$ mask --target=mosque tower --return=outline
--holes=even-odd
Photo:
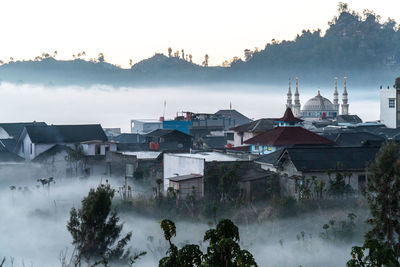
[[[344,77],[344,88],[342,100],[343,104],[342,105],[342,115],[348,115],[349,113],[348,95],[347,90],[347,85],[346,83],[347,77]]]
[[[337,112],[337,115],[339,115],[339,103],[338,96],[337,83],[338,78],[336,76],[335,78],[335,87],[333,97],[333,104]]]
[[[287,95],[287,105],[286,105],[288,108],[292,108],[293,104],[292,106],[292,98],[291,85],[291,81],[289,78],[289,87]]]
[[[295,117],[299,117],[300,115],[301,110],[301,106],[299,97],[298,84],[298,77],[296,77],[296,90],[294,96],[294,105],[292,109],[293,113]]]

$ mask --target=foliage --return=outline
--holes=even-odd
[[[217,224],[216,229],[211,229],[205,232],[204,241],[209,241],[209,246],[206,254],[203,254],[198,245],[188,244],[179,249],[171,242],[171,238],[176,235],[176,229],[175,224],[171,220],[165,219],[160,222],[160,225],[164,232],[164,236],[169,243],[170,247],[167,252],[167,256],[161,259],[159,262],[159,267],[171,267],[180,266],[184,267],[205,266],[212,267],[216,266],[237,267],[256,267],[257,265],[251,253],[246,250],[241,250],[239,243],[239,231],[237,226],[231,221],[227,219],[223,219]]]
[[[349,183],[346,184],[346,178],[350,178],[351,174],[343,172],[340,172],[338,169],[335,173],[335,177],[334,179],[330,179],[329,182],[328,194],[335,197],[339,198],[343,198],[344,196],[348,196],[353,195],[354,191]]]
[[[387,246],[386,244],[379,241],[375,239],[366,239],[362,247],[354,246],[351,251],[352,259],[347,262],[346,267],[370,267],[393,266],[400,266],[399,262],[397,260],[394,252],[392,248]],[[365,254],[366,249],[368,251],[368,255]]]
[[[167,219],[163,219],[165,220],[160,221],[160,226],[164,232],[165,239],[169,242],[170,246],[167,252],[167,256],[163,258],[159,261],[159,267],[171,267],[180,266],[185,267],[200,266],[201,264],[202,253],[198,245],[189,244],[184,246],[180,249],[179,249],[172,243],[171,238],[176,235],[176,227],[173,221]]]
[[[391,248],[395,251],[397,258],[400,254],[400,245],[399,241],[400,233],[400,163],[399,159],[400,153],[400,146],[392,141],[382,146],[376,158],[375,163],[371,165],[369,169],[370,173],[366,187],[363,193],[367,199],[372,218],[368,219],[367,223],[372,225],[372,229],[366,234],[367,239],[376,239],[387,244]]]
[[[232,201],[238,197],[240,192],[238,183],[239,179],[237,172],[239,165],[235,163],[236,164],[219,164],[215,162],[207,168],[205,176],[205,192],[207,193],[206,197],[210,199],[215,200],[221,202]]]
[[[338,221],[331,219],[328,223],[323,225],[324,232],[320,233],[320,237],[323,239],[327,240],[340,241],[349,241],[353,238],[355,234],[356,228],[355,220],[358,216],[353,213],[349,213],[347,216],[346,220],[342,220]]]
[[[257,266],[257,265],[251,253],[246,250],[241,250],[240,246],[238,242],[240,241],[238,227],[231,221],[227,219],[220,220],[215,229],[211,229],[205,232],[204,241],[209,241],[209,245],[207,249],[207,252],[204,256],[204,266],[224,266],[228,267],[239,266]]]
[[[108,185],[103,184],[98,186],[96,190],[91,189],[86,197],[82,201],[82,207],[79,209],[72,208],[70,212],[70,218],[67,224],[67,230],[71,233],[73,240],[72,244],[74,245],[77,252],[75,259],[75,264],[80,264],[84,259],[88,262],[104,261],[109,262],[129,262],[130,251],[125,249],[132,236],[131,232],[127,233],[123,238],[119,239],[122,231],[123,225],[119,223],[119,218],[116,211],[111,210],[112,199],[114,195],[114,190]]]
[[[82,148],[78,146],[76,149],[71,149],[67,151],[67,155],[65,157],[65,161],[66,161],[70,164],[71,168],[74,168],[75,170],[75,175],[78,175],[78,169],[79,165],[82,161],[84,158],[84,154]]]

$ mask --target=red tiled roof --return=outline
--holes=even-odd
[[[295,117],[292,112],[291,108],[287,107],[286,111],[285,112],[283,117],[276,120],[276,121],[293,122],[303,122],[303,120]]]
[[[279,146],[286,145],[294,145],[299,144],[303,145],[320,144],[334,144],[334,142],[328,139],[317,134],[307,130],[301,127],[277,127],[268,131],[267,131],[245,141],[244,143],[249,144],[259,144]]]

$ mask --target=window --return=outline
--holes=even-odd
[[[257,145],[255,145],[254,148],[257,152],[259,150],[259,146]]]
[[[395,108],[395,98],[389,98],[389,108]]]
[[[33,146],[31,142],[30,145],[30,154],[33,154]]]
[[[366,184],[366,176],[364,175],[358,175],[358,185],[359,189],[364,189]]]

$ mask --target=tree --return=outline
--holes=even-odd
[[[239,243],[240,240],[238,227],[234,223],[228,219],[221,219],[215,229],[211,229],[205,232],[204,241],[209,241],[209,245],[207,249],[207,252],[204,256],[204,266],[210,267],[213,266],[219,266],[232,267],[237,266],[256,267],[257,265],[252,255],[249,251],[245,250],[241,250]]]
[[[366,187],[363,193],[367,200],[372,218],[368,219],[367,223],[372,225],[372,229],[366,234],[367,239],[376,239],[383,242],[395,251],[397,258],[400,254],[400,245],[399,241],[400,233],[400,163],[399,159],[400,153],[400,146],[392,141],[382,146],[376,158],[375,162],[369,168],[370,173]]]
[[[182,55],[182,59],[185,60],[185,56],[184,49],[181,50]]]
[[[172,49],[170,46],[168,49],[168,57],[172,57]]]
[[[129,249],[125,249],[132,236],[132,232],[128,232],[125,236],[119,239],[123,228],[123,224],[119,224],[119,218],[116,211],[111,209],[112,199],[115,192],[108,184],[100,184],[96,190],[91,189],[86,197],[82,201],[82,207],[79,209],[72,208],[70,212],[70,218],[67,224],[67,230],[71,233],[73,240],[72,244],[75,246],[76,254],[74,261],[76,266],[80,264],[84,260],[89,263],[94,262],[128,262],[130,255]]]
[[[102,63],[105,62],[104,54],[103,53],[99,53],[98,56],[98,62]]]
[[[192,54],[190,54],[189,57],[189,62],[192,63]]]
[[[245,49],[244,51],[244,55],[245,61],[247,61],[251,59],[254,53],[254,52],[249,49]]]
[[[82,148],[78,146],[76,149],[71,149],[67,151],[67,156],[66,154],[65,159],[70,165],[71,169],[75,169],[75,174],[77,177],[78,173],[78,169],[80,164],[84,158],[84,154]]]
[[[394,86],[396,89],[400,89],[400,77],[398,77],[395,79],[395,83]]]
[[[202,266],[213,267],[217,266],[230,267],[258,267],[251,253],[246,250],[241,250],[239,243],[239,231],[236,225],[231,221],[227,219],[224,219],[220,221],[215,229],[211,229],[206,232],[204,237],[204,241],[209,241],[210,245],[207,249],[207,254],[203,254],[198,245],[188,244],[179,249],[171,242],[171,238],[176,235],[176,227],[173,221],[167,219],[160,221],[160,225],[164,232],[165,239],[169,242],[170,246],[167,252],[167,256],[161,259],[159,263],[159,267],[177,267],[175,266],[186,267]]]
[[[362,247],[356,247],[358,246],[353,247],[351,253],[352,259],[347,262],[346,267],[370,267],[393,266],[400,266],[395,256],[393,249],[387,246],[383,243],[375,239],[369,240],[367,239],[364,243]],[[365,255],[365,250],[368,250],[368,255]]]
[[[204,67],[208,67],[209,59],[209,57],[207,53],[205,56],[204,62],[203,60],[202,64]]]
[[[159,261],[159,267],[174,267],[178,266],[183,267],[189,267],[200,266],[202,261],[202,256],[203,254],[200,249],[198,245],[188,244],[179,249],[173,244],[171,240],[173,236],[176,236],[176,226],[171,220],[165,219],[160,222],[160,226],[164,232],[164,237],[169,243],[170,247],[167,252],[167,256],[163,258]]]

